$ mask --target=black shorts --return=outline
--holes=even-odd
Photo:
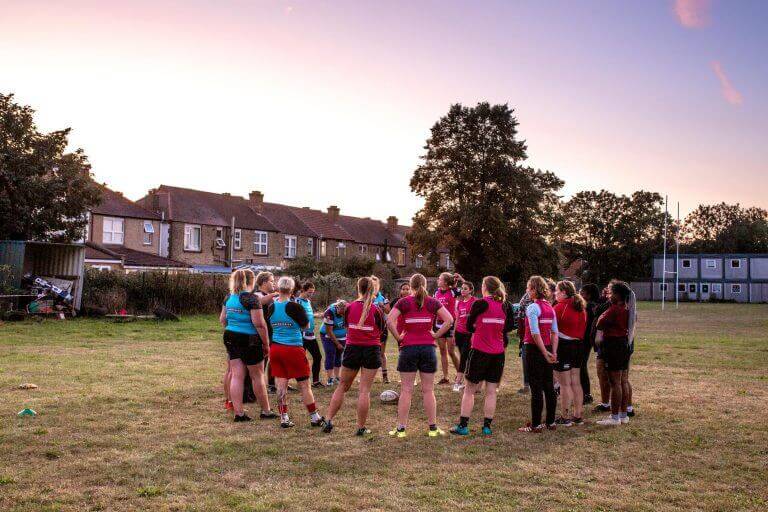
[[[459,348],[460,356],[460,362],[458,370],[459,373],[465,373],[466,369],[466,363],[468,354],[471,347],[471,334],[469,333],[455,332],[455,345]]]
[[[499,383],[502,377],[505,361],[505,353],[493,354],[486,353],[475,349],[470,349],[467,357],[465,378],[472,383],[478,383],[484,381],[491,383]]]
[[[452,325],[447,332],[439,339],[442,339],[450,338],[454,337],[454,331],[455,327],[456,326]],[[436,332],[440,329],[435,325],[434,328],[434,332]]]
[[[437,358],[434,345],[411,345],[403,347],[400,351],[397,368],[398,372],[412,372],[435,373],[437,370]]]
[[[264,360],[263,348],[261,340],[258,335],[252,335],[225,330],[223,340],[230,360],[237,359],[241,359],[247,366],[256,365]]]
[[[380,346],[374,345],[365,346],[361,345],[354,345],[346,344],[342,358],[342,366],[354,370],[359,370],[361,367],[367,369],[377,369],[381,367],[381,350]]]
[[[577,369],[581,367],[581,358],[579,346],[580,344],[579,340],[572,340],[559,338],[557,353],[557,362],[554,366],[554,371],[563,372],[573,369]]]
[[[606,371],[623,371],[628,370],[630,358],[630,349],[627,337],[605,337],[602,344],[602,357]]]

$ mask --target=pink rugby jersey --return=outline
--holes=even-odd
[[[364,304],[362,300],[357,300],[347,305],[345,312],[345,322],[347,325],[347,333],[346,344],[351,345],[374,346],[381,345],[380,339],[384,323],[383,314],[375,304],[371,304],[369,311],[362,326],[358,325],[364,309]]]
[[[506,319],[506,315],[501,302],[490,297],[484,297],[482,300],[488,303],[488,309],[484,312],[477,316],[474,325],[475,332],[473,334],[471,340],[471,348],[489,354],[499,354],[505,352],[504,341],[504,327]]]
[[[538,321],[539,334],[540,334],[545,346],[551,346],[551,335],[553,324],[555,324],[556,326],[555,313],[553,308],[548,301],[538,299],[533,302],[538,305],[541,311]],[[531,327],[529,321],[527,314],[525,320],[525,327],[524,344],[534,344],[533,336],[531,331]]]
[[[431,333],[433,324],[435,321],[437,313],[442,306],[439,301],[431,297],[426,297],[421,308],[418,308],[416,300],[412,295],[398,300],[396,307],[400,312],[403,319],[402,323],[404,334],[401,346],[422,345],[434,345],[435,343]]]
[[[468,300],[464,301],[460,299],[456,300],[456,305],[454,318],[456,319],[455,326],[455,330],[459,333],[468,334],[467,326],[467,322],[472,305],[477,299],[470,296]]]
[[[456,298],[453,289],[442,290],[438,288],[435,292],[434,297],[437,301],[449,311],[455,319],[455,312]],[[435,325],[438,329],[442,326],[443,322],[437,317]]]

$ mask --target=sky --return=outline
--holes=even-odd
[[[528,142],[528,165],[553,172],[565,180],[564,198],[580,190],[606,189],[624,195],[640,189],[668,194],[672,204],[679,201],[684,213],[701,203],[726,202],[768,208],[768,30],[768,3],[760,0],[548,1],[466,1],[176,0],[90,1],[0,0],[0,91],[36,109],[39,129],[48,131],[71,126],[70,147],[85,149],[97,180],[135,200],[160,183],[241,195],[260,189],[268,201],[323,209],[334,203],[346,214],[384,219],[393,214],[406,224],[423,203],[408,187],[432,125],[454,104],[506,103],[515,109],[521,137]]]

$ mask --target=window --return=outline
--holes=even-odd
[[[233,237],[233,246],[234,250],[241,250],[242,246],[242,230],[238,228],[234,230]]]
[[[446,254],[445,261],[445,268],[449,270],[450,270],[451,266],[450,254]]]
[[[107,265],[91,265],[90,268],[95,270],[104,271],[110,271],[112,270],[111,266]]]
[[[123,244],[124,240],[124,219],[120,218],[104,217],[103,222],[103,244]]]
[[[721,284],[717,283],[716,283],[712,285],[712,292],[716,294],[718,294],[722,292],[722,288]]]
[[[741,260],[737,259],[732,259],[734,260],[730,260],[730,267],[736,269],[741,268]]]
[[[226,247],[226,242],[224,238],[224,227],[216,227],[215,232],[215,238],[214,243],[216,249],[222,249]]]
[[[416,256],[415,263],[415,267],[419,269],[421,269],[423,266],[423,255],[420,254]]]
[[[362,254],[366,254],[368,253],[368,249],[367,245],[360,244],[358,247],[359,249],[359,253]]]
[[[254,231],[254,254],[259,255],[268,255],[268,233],[263,231]]]
[[[307,253],[310,257],[314,255],[314,241],[312,238],[308,238],[307,241]]]
[[[742,290],[741,288],[741,284],[731,284],[731,293],[734,294],[741,294]]]
[[[691,268],[692,261],[689,259],[683,259],[681,263],[683,269],[684,268]]]
[[[710,269],[714,269],[717,267],[716,262],[716,260],[712,259],[707,259],[706,261],[705,259],[705,264],[706,268]]]
[[[694,283],[690,283],[688,286],[688,292],[691,293],[696,293],[697,291],[697,285]]]
[[[397,265],[400,266],[405,266],[405,249],[403,248],[398,248],[397,251]]]
[[[659,286],[659,290],[662,292],[666,292],[668,289],[668,283],[660,283]]]
[[[685,284],[681,283],[679,283],[678,286],[678,292],[684,292],[686,291],[686,287]]]
[[[143,221],[143,237],[142,241],[144,245],[152,245],[153,239],[154,229],[152,221]]]
[[[289,258],[296,258],[297,242],[297,236],[286,235],[284,242],[284,257]]]
[[[201,227],[198,225],[185,225],[184,230],[184,251],[200,251],[201,237]]]
[[[710,293],[710,289],[709,284],[702,284],[701,286],[701,290],[702,294],[706,294]]]
[[[327,253],[327,242],[324,240],[322,240],[320,244],[320,255],[321,257],[325,257]]]
[[[336,256],[339,257],[345,257],[346,255],[346,246],[344,242],[338,242],[336,248]]]
[[[90,239],[90,229],[91,217],[90,212],[86,212],[86,223],[84,229],[84,241],[89,241]]]

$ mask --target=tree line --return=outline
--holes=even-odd
[[[628,196],[605,191],[582,191],[565,200],[559,193],[565,183],[555,173],[527,166],[526,141],[518,139],[518,121],[509,105],[483,102],[471,107],[455,104],[433,126],[420,164],[414,171],[410,184],[411,191],[424,199],[424,207],[416,213],[409,239],[415,253],[424,255],[430,265],[437,268],[438,248],[448,248],[457,271],[471,277],[493,274],[519,287],[531,273],[557,276],[560,268],[577,259],[584,260],[582,279],[599,283],[614,277],[630,281],[649,276],[651,255],[661,251],[664,219],[663,198],[658,192],[638,191]],[[33,108],[15,103],[13,95],[0,95],[0,239],[72,240],[80,238],[85,224],[85,212],[99,203],[100,192],[93,180],[87,156],[82,149],[68,151],[69,128],[42,134],[35,125]],[[768,252],[768,213],[762,208],[723,204],[698,206],[679,227],[668,218],[671,238],[679,231],[683,250],[691,252]]]

